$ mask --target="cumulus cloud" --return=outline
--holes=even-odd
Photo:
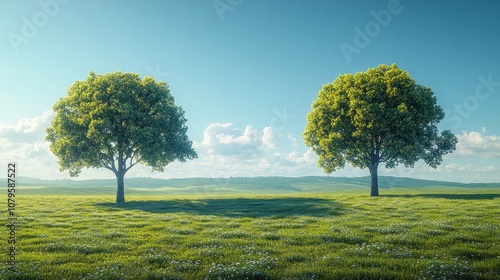
[[[0,123],[0,150],[2,165],[6,165],[6,162],[16,162],[19,166],[19,175],[29,177],[35,177],[52,179],[62,177],[58,172],[57,158],[50,152],[48,143],[45,140],[45,130],[49,125],[54,115],[54,111],[48,111],[39,116],[32,118],[24,118],[13,124]]]
[[[286,159],[297,164],[307,164],[316,163],[318,158],[316,154],[310,149],[309,149],[304,153],[298,153],[297,151],[293,151],[290,153],[286,155]]]
[[[287,137],[287,138],[291,143],[292,147],[298,147],[298,142],[296,138],[294,137],[289,133]]]
[[[32,118],[23,118],[13,125],[2,123],[0,123],[0,150],[4,158],[29,158],[40,155],[43,151],[48,150],[48,146],[45,141],[45,130],[49,125],[53,117],[54,113],[53,111],[48,111],[39,116]]]
[[[316,161],[309,150],[304,153],[300,153],[296,151],[290,151],[290,148],[298,147],[296,138],[290,135],[286,137],[277,132],[271,127],[265,127],[261,130],[257,129],[250,125],[246,126],[242,133],[233,123],[215,123],[209,125],[205,130],[203,140],[199,143],[195,143],[195,148],[199,155],[199,159],[192,162],[194,164],[198,164],[200,167],[198,172],[204,172],[201,170],[212,171],[207,177],[252,176],[295,176],[316,174],[321,171],[316,168]],[[204,162],[211,163],[205,166]]]
[[[281,136],[272,129],[272,127],[265,127],[263,130],[262,142],[264,147],[270,149],[276,148],[282,146],[282,143]]]
[[[379,172],[379,175],[383,175],[409,177],[423,179],[451,181],[468,183],[477,182],[499,182],[498,175],[500,171],[500,167],[497,162],[500,157],[500,136],[494,135],[486,135],[487,130],[483,127],[480,131],[463,132],[457,136],[458,142],[456,146],[456,150],[451,154],[446,155],[443,159],[443,163],[435,169],[428,166],[420,161],[416,163],[414,168],[406,168],[399,166],[394,169],[386,169],[382,168]]]
[[[24,118],[18,121],[16,124],[12,125],[0,123],[0,139],[4,138],[11,139],[19,140],[23,142],[32,140],[34,138],[38,138],[45,135],[45,128],[48,126],[54,115],[54,112],[51,110],[45,112],[40,116],[32,118]]]
[[[485,136],[486,129],[482,128],[482,132],[473,131],[469,133],[465,131],[461,134],[457,135],[458,141],[457,146],[456,155],[464,157],[474,157],[491,158],[495,158],[500,157],[500,136],[493,135]]]
[[[261,133],[252,126],[249,125],[245,127],[244,131],[242,132],[231,123],[215,123],[210,125],[205,129],[202,142],[195,144],[195,148],[201,149],[202,151],[206,151],[209,155],[234,156],[246,158],[262,154],[264,151],[275,148],[281,145],[280,135],[273,131],[272,127],[265,127]]]

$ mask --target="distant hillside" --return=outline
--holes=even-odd
[[[251,194],[265,195],[270,194],[286,194],[363,191],[368,192],[370,184],[370,177],[357,177],[353,178],[324,176],[309,176],[305,177],[243,177],[221,178],[190,178],[168,179],[146,178],[125,178],[126,195],[211,195],[232,194],[236,195]],[[24,177],[18,177],[17,182],[19,194],[46,195],[114,195],[116,191],[116,180],[112,179],[86,180],[46,180]],[[380,189],[401,188],[421,188],[425,187],[440,188],[500,188],[500,183],[469,184],[407,178],[380,176],[379,181]]]
[[[168,179],[146,178],[126,178],[125,183],[127,188],[159,188],[163,187],[180,188],[202,186],[227,186],[249,188],[262,188],[285,189],[292,190],[309,186],[321,185],[323,186],[334,185],[338,186],[343,184],[355,186],[369,187],[370,183],[370,177],[350,177],[314,176],[308,176],[304,177],[242,177],[220,178],[186,178]],[[431,186],[476,188],[477,187],[500,187],[500,183],[476,183],[468,184],[464,183],[417,179],[400,177],[379,176],[379,187],[383,189],[392,188],[418,188]],[[50,186],[59,187],[116,187],[116,180],[112,179],[84,180],[72,180],[68,179],[60,180],[47,180],[25,177],[18,177],[18,185],[33,186],[41,186],[46,187]]]

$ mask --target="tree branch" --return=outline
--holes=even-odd
[[[117,170],[116,167],[114,157],[112,151],[112,146],[111,148],[108,144],[107,146],[108,152],[108,159],[112,168],[112,170]]]
[[[140,162],[137,161],[132,164],[132,160],[131,163],[129,167],[125,169],[125,173],[126,172],[138,163]]]
[[[369,154],[369,152],[368,152],[364,154],[363,153],[362,157],[365,161],[367,166],[369,166],[369,165],[371,162],[371,158]]]
[[[105,162],[107,161],[103,158],[99,158],[101,159],[98,159],[99,163],[101,166],[102,167],[103,167],[114,172],[117,170],[114,170],[112,166],[108,163]]]

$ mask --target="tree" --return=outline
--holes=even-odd
[[[192,142],[188,139],[186,121],[182,108],[176,106],[167,84],[163,82],[157,82],[151,77],[140,78],[138,74],[117,72],[101,75],[91,72],[86,80],[75,82],[70,88],[66,97],[61,99],[52,107],[56,114],[47,132],[46,140],[50,142],[50,149],[59,158],[60,171],[68,170],[71,177],[79,176],[82,168],[105,168],[111,170],[117,178],[117,190],[116,203],[125,203],[124,188],[124,177],[127,171],[138,163],[148,166],[153,170],[163,172],[164,167],[175,160],[183,162],[198,156],[192,148]]]
[[[341,75],[332,83],[324,85],[307,116],[307,123],[303,136],[305,142],[318,156],[318,166],[323,168],[327,174],[344,167],[347,162],[354,167],[369,169],[371,177],[371,196],[378,196],[378,165],[385,162],[385,168],[392,168],[402,163],[406,167],[414,167],[414,163],[421,159],[435,169],[442,161],[443,155],[454,151],[458,139],[448,130],[438,133],[437,125],[445,116],[430,88],[417,84],[407,73],[394,65],[383,65],[354,74]]]

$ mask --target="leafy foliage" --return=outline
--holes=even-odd
[[[138,74],[116,72],[104,75],[97,75],[92,72],[85,81],[77,81],[70,88],[66,97],[59,100],[53,108],[56,113],[51,126],[47,130],[46,138],[50,143],[50,149],[58,157],[61,171],[68,170],[71,176],[78,176],[82,168],[95,168],[104,167],[114,172],[118,179],[123,179],[123,175],[138,162],[150,167],[154,170],[163,171],[165,166],[175,160],[183,161],[197,157],[196,152],[191,148],[192,142],[188,139],[186,121],[182,108],[176,106],[167,84],[162,82],[157,82],[151,77],[140,78]]]
[[[347,162],[357,168],[368,168],[375,173],[379,163],[385,163],[386,168],[393,168],[399,164],[403,164],[407,167],[413,167],[415,162],[422,159],[430,166],[436,168],[442,161],[442,156],[455,150],[457,139],[450,131],[446,130],[439,135],[437,125],[445,116],[430,88],[417,84],[406,71],[401,70],[394,64],[390,66],[384,65],[369,69],[365,72],[341,75],[332,83],[324,85],[312,105],[312,109],[307,116],[307,125],[303,136],[305,143],[319,155],[318,165],[327,173],[343,168]]]

